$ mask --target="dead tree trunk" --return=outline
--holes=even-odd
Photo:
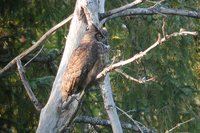
[[[85,17],[85,13],[83,10],[83,6],[88,7],[92,5],[96,5],[97,6],[96,2],[92,0],[77,0],[76,6],[74,12],[74,16],[71,22],[70,28],[65,46],[65,48],[61,62],[57,73],[48,102],[42,110],[40,116],[39,124],[37,129],[37,133],[51,133],[62,132],[61,129],[64,129],[65,126],[67,126],[71,119],[72,115],[76,110],[78,106],[78,102],[76,100],[73,104],[73,108],[72,108],[66,112],[64,112],[67,117],[64,118],[67,120],[63,120],[63,123],[59,122],[60,116],[61,117],[63,112],[61,112],[61,94],[60,90],[62,78],[67,65],[71,54],[75,48],[79,45],[79,42],[84,33],[86,28]],[[98,15],[98,11],[93,11],[96,16]],[[92,8],[87,8],[88,10],[92,10]],[[86,4],[91,4],[89,5]],[[90,16],[93,17],[95,16]]]
[[[100,12],[104,12],[104,6],[105,0],[77,0],[76,7],[75,6],[74,16],[71,23],[69,32],[67,38],[66,44],[63,56],[58,70],[56,78],[54,82],[50,97],[45,107],[41,111],[39,124],[37,129],[37,133],[44,133],[48,132],[50,133],[61,132],[65,132],[69,126],[73,119],[78,109],[80,101],[83,96],[81,92],[76,99],[80,99],[79,100],[75,100],[71,102],[67,110],[62,110],[61,93],[60,89],[61,87],[62,78],[69,60],[70,56],[71,55],[73,50],[78,46],[81,38],[86,28],[86,25],[90,25],[92,24],[97,26],[98,27],[99,26],[99,22],[98,13]],[[108,111],[109,117],[112,118],[111,121],[112,127],[114,132],[119,133],[123,132],[122,131],[121,125],[115,109],[114,105],[113,103],[113,108],[112,112]],[[114,113],[117,118],[113,120],[112,113],[113,115]],[[102,82],[104,83],[111,82],[109,81],[110,80]],[[105,107],[106,107],[111,104],[108,102]],[[112,94],[108,94],[111,98],[112,100]],[[110,88],[111,90],[111,87],[107,87]],[[95,9],[100,9],[98,10]]]

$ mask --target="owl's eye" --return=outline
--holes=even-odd
[[[103,37],[100,33],[97,33],[95,36],[97,40],[98,41],[102,41]]]

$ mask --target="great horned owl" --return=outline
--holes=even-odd
[[[64,74],[64,78],[62,82],[61,88],[62,98],[63,101],[66,101],[68,97],[69,96],[93,85],[94,82],[97,75],[97,74],[101,72],[105,66],[106,57],[108,52],[108,42],[107,31],[98,29],[94,26],[90,26],[81,40],[79,47],[75,49],[71,56],[65,73]]]

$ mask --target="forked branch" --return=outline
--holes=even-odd
[[[98,79],[105,75],[112,70],[113,70],[120,67],[130,63],[139,59],[146,55],[147,53],[156,47],[160,44],[161,44],[173,37],[180,36],[192,35],[195,36],[197,35],[197,32],[194,32],[181,30],[179,32],[175,32],[169,35],[165,35],[165,37],[161,38],[159,37],[161,36],[159,36],[157,41],[155,43],[145,50],[140,52],[132,57],[126,60],[118,62],[119,63],[112,64],[104,69],[104,70],[97,75],[96,79]]]

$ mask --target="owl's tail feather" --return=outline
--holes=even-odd
[[[69,95],[70,97],[71,93],[72,95],[73,89],[75,89],[75,80],[73,79],[64,79],[62,84],[61,87],[62,102],[68,101],[67,100]]]

